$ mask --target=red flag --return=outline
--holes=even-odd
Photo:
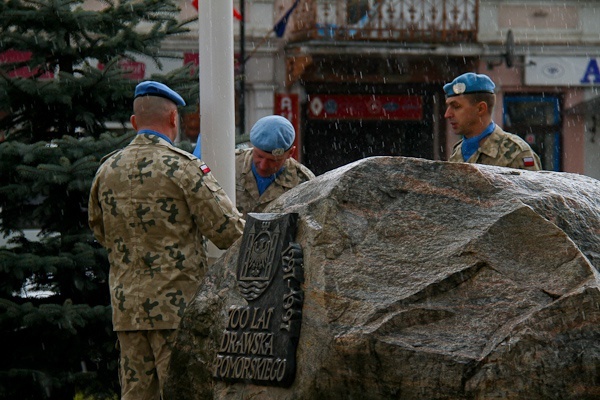
[[[233,10],[233,17],[236,19],[241,21],[242,20],[242,16],[238,10],[234,7]],[[198,0],[192,0],[192,4],[198,11]]]
[[[242,16],[240,12],[234,7],[233,10],[233,14],[234,18],[238,20],[239,21],[243,20],[242,19]]]

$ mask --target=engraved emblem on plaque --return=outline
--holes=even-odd
[[[279,225],[276,225],[273,232],[270,232],[271,222],[265,221],[259,224],[252,224],[248,237],[248,241],[241,256],[241,267],[238,272],[238,285],[240,292],[245,299],[249,300],[253,300],[260,296],[269,285],[273,279],[274,265],[275,248],[280,236]]]
[[[213,367],[213,379],[234,382],[249,382],[260,385],[288,386],[293,383],[296,369],[296,350],[300,333],[304,295],[301,286],[303,282],[303,253],[301,245],[295,242],[297,214],[250,213],[247,218],[238,261],[237,271],[238,291],[245,301],[230,307],[226,327],[222,333]]]

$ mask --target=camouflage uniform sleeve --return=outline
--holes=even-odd
[[[95,237],[101,245],[105,246],[105,235],[103,222],[102,211],[98,195],[98,177],[96,176],[93,181],[88,202],[88,223]]]
[[[537,171],[541,170],[541,162],[539,158],[536,153],[531,150],[525,150],[516,155],[515,157],[508,166],[512,168],[529,170],[533,171]]]
[[[299,172],[298,175],[301,182],[305,182],[309,180],[314,179],[315,177],[314,173],[308,168],[302,164],[298,163],[298,168]]]
[[[204,163],[198,160],[186,168],[184,188],[187,188],[186,193],[188,204],[193,217],[201,233],[213,242],[219,249],[225,249],[230,246],[242,235],[245,223],[242,217],[225,192],[210,172],[204,173],[200,167]]]
[[[102,246],[106,247],[106,241],[103,217],[103,213],[98,192],[100,183],[99,176],[102,173],[105,161],[115,154],[121,151],[123,149],[117,149],[107,154],[101,158],[99,167],[93,180],[88,201],[88,224],[93,232],[94,236]]]
[[[539,158],[535,152],[531,148],[527,142],[517,135],[506,132],[501,130],[503,137],[500,147],[500,153],[505,159],[505,165],[512,168],[536,171],[541,170],[541,163]]]

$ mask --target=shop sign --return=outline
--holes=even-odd
[[[296,135],[294,142],[294,146],[298,147],[299,132],[299,102],[297,94],[287,93],[274,93],[274,115],[280,115],[288,119],[295,129]],[[298,155],[297,150],[292,156],[297,159]]]
[[[140,80],[144,79],[146,68],[146,64],[144,63],[129,59],[123,59],[118,62],[119,66],[122,70],[126,72],[124,76],[125,78],[133,80]],[[97,64],[99,70],[104,70],[105,66],[102,62]]]
[[[319,94],[309,96],[309,118],[316,119],[376,119],[399,120],[421,120],[423,116],[423,112],[422,97],[414,95],[337,95]]]
[[[528,56],[525,60],[525,85],[548,86],[600,86],[600,56],[596,57],[544,57]]]
[[[184,65],[192,63],[195,68],[193,69],[192,73],[197,73],[199,65],[199,52],[184,52]],[[234,73],[237,74],[241,73],[240,67],[241,65],[239,61],[240,56],[239,53],[234,53]]]
[[[15,50],[11,49],[0,53],[0,64],[14,64],[14,67],[8,69],[7,73],[10,78],[29,78],[39,73],[39,68],[32,69],[27,66],[16,67],[19,63],[25,63],[30,60],[32,56],[32,52]],[[50,71],[46,71],[38,78],[43,79],[52,79],[54,74]]]

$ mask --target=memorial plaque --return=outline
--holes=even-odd
[[[261,385],[289,386],[293,383],[296,367],[295,353],[300,333],[302,312],[303,294],[301,287],[303,280],[303,255],[301,246],[294,242],[298,215],[294,213],[283,214],[269,213],[250,213],[247,218],[238,258],[237,273],[237,288],[247,303],[233,306],[229,308],[227,325],[221,337],[213,367],[213,378],[220,380],[238,382],[249,382]]]

